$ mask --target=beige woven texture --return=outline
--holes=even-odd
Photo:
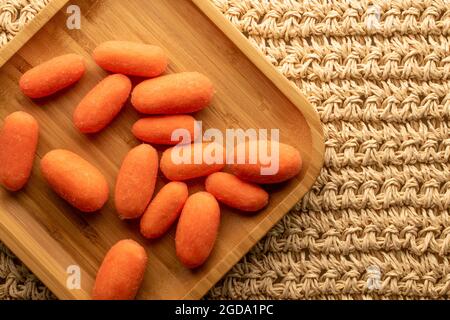
[[[297,84],[321,115],[326,137],[325,165],[314,187],[292,211],[228,273],[226,277],[209,292],[206,298],[221,299],[325,299],[353,299],[450,298],[450,133],[450,0],[325,1],[263,0],[211,0],[285,76]],[[0,298],[47,298],[49,294],[23,266],[0,245]]]

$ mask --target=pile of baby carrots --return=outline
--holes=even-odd
[[[213,84],[208,77],[197,72],[186,72],[163,75],[168,65],[168,57],[159,46],[122,41],[107,41],[94,49],[93,58],[100,67],[111,73],[90,90],[78,104],[73,114],[73,125],[83,134],[97,133],[105,129],[119,113],[131,95],[131,104],[140,114],[147,115],[133,124],[132,133],[143,143],[130,150],[123,160],[117,176],[114,194],[115,209],[121,219],[140,219],[140,232],[145,238],[154,239],[163,236],[178,219],[175,241],[177,258],[188,268],[197,268],[206,261],[212,250],[217,236],[220,220],[220,203],[245,212],[255,212],[264,208],[269,202],[269,194],[258,184],[270,184],[283,182],[296,176],[301,170],[302,162],[299,152],[291,146],[276,142],[267,142],[265,146],[270,147],[270,143],[278,143],[279,157],[279,170],[270,176],[261,174],[262,163],[237,163],[229,164],[230,173],[222,171],[226,165],[225,150],[215,145],[223,161],[215,163],[205,161],[186,163],[174,161],[173,153],[181,150],[175,146],[180,141],[174,141],[172,135],[175,130],[183,129],[192,136],[192,142],[181,147],[193,156],[195,148],[208,149],[212,143],[198,141],[195,118],[190,115],[209,106],[215,92]],[[45,154],[40,163],[42,176],[51,188],[72,206],[83,212],[98,212],[108,200],[110,191],[107,181],[99,169],[72,151],[57,148]],[[0,184],[12,192],[19,191],[26,185],[31,173],[38,143],[39,123],[28,113],[17,111],[6,117],[0,132]],[[146,250],[135,240],[120,240],[107,253],[98,271],[92,294],[93,299],[134,299],[143,279],[147,263]],[[19,82],[20,89],[28,98],[36,99],[50,96],[73,85],[86,74],[85,59],[77,54],[68,54],[54,58],[35,67],[24,73]],[[205,190],[190,195],[185,181],[205,176]],[[159,169],[169,181],[155,196],[154,192]],[[133,88],[129,76],[148,78]],[[152,144],[169,146],[162,154],[161,159]],[[246,153],[258,141],[246,141]]]

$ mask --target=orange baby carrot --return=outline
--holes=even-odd
[[[23,93],[30,98],[42,98],[53,94],[61,90],[70,86],[79,80],[84,74],[86,69],[83,57],[75,54],[66,54],[47,61],[25,72],[20,79],[19,85]]]
[[[173,181],[183,181],[209,175],[210,174],[222,170],[225,165],[225,151],[223,147],[218,144],[212,143],[193,143],[195,144],[178,146],[167,149],[162,155],[160,165],[161,170],[166,178]]]
[[[61,149],[57,149],[47,153],[41,160],[41,171],[44,178],[57,194],[68,202],[73,206],[83,212],[92,212],[100,210],[108,199],[109,193],[109,188],[106,179],[99,170],[87,161],[78,155],[70,151]]]
[[[172,145],[178,144],[179,139],[172,139],[172,134],[179,129],[184,129],[189,135],[190,139],[189,143],[193,142],[196,138],[195,125],[196,127],[195,118],[189,115],[171,115],[169,116],[157,116],[140,119],[132,126],[132,132],[136,138],[149,143]]]
[[[190,196],[187,200],[183,209],[177,226],[175,242],[176,246],[176,253],[180,261],[188,268],[195,268],[203,264],[209,256],[213,248],[217,236],[220,220],[220,210],[219,205],[214,197],[210,194],[206,192],[199,192]]]
[[[39,130],[39,126],[34,117],[27,113],[19,111],[11,114],[5,118],[3,127],[0,132],[0,183],[7,189],[11,191],[18,191],[26,184],[30,176],[32,168],[38,141]]]
[[[141,233],[145,238],[154,239],[160,237],[167,232],[178,217],[188,197],[188,189],[186,184],[182,182],[170,182],[161,189],[149,205],[141,219],[140,226]]]
[[[75,126],[83,133],[95,133],[105,128],[114,118],[119,112],[128,98],[131,91],[131,82],[126,76],[119,74],[114,74],[107,77],[100,82],[84,97],[75,110],[73,117]]]
[[[168,58],[164,51],[158,46],[132,42],[124,41],[107,41],[96,47],[93,53],[93,57],[95,61],[99,66],[108,71],[132,76],[149,77],[149,78],[158,76],[166,70],[168,63]]]
[[[223,172],[217,172],[208,176],[205,182],[205,188],[210,193],[219,201],[233,208],[239,209],[239,210],[251,212],[260,210],[268,204],[269,196],[267,192],[259,186],[255,184],[242,181],[237,177],[231,174]]]
[[[268,141],[267,144],[261,140],[256,141],[245,142],[245,145],[240,144],[235,149],[235,163],[230,166],[232,172],[241,179],[247,181],[260,184],[268,184],[279,183],[290,179],[294,177],[301,171],[302,165],[302,159],[298,150],[289,145],[281,143]],[[249,156],[253,154],[261,154],[260,149],[264,151],[261,153],[268,155],[267,159],[262,159],[258,156],[255,163],[250,162]],[[237,163],[237,158],[240,154],[244,154],[244,159],[243,163]],[[271,154],[272,150],[279,150],[275,154]],[[263,173],[262,169],[266,169],[268,171]],[[238,149],[245,150],[245,152],[240,152]],[[266,150],[260,148],[267,148]]]
[[[149,114],[171,114],[190,113],[198,111],[208,106],[213,96],[214,92],[213,84],[207,77],[197,72],[185,72],[181,73],[171,74],[148,80],[141,83],[133,90],[131,101],[136,110],[142,113]]]
[[[131,219],[140,217],[144,212],[152,197],[155,187],[158,170],[158,155],[156,150],[151,146],[147,144],[142,144],[129,151],[123,161],[117,177],[115,192],[115,204],[117,212],[122,219]]]
[[[148,260],[145,249],[139,244],[131,239],[118,241],[107,253],[98,271],[92,293],[92,300],[130,300],[134,299],[142,283]]]

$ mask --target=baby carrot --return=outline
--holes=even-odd
[[[215,172],[222,170],[225,165],[225,150],[221,145],[214,143],[202,143],[198,142],[190,145],[183,145],[170,148],[163,152],[160,163],[161,170],[166,178],[173,181],[182,181],[196,178],[206,176]]]
[[[164,51],[159,47],[154,45],[145,44],[126,41],[107,41],[96,47],[93,53],[93,57],[95,61],[99,66],[108,71],[132,76],[149,77],[149,78],[158,76],[164,72],[168,64],[168,58]]]
[[[217,237],[220,220],[220,210],[219,205],[214,197],[207,192],[199,192],[190,196],[187,200],[183,209],[177,226],[175,242],[176,248],[176,253],[180,261],[188,268],[196,268],[203,264],[209,256],[214,246],[215,241]]]
[[[231,174],[223,172],[216,172],[206,178],[205,185],[206,190],[212,194],[219,201],[229,206],[243,211],[252,212],[260,210],[268,204],[269,196],[267,192],[258,185],[240,180],[239,178]]]
[[[139,139],[145,142],[158,144],[173,145],[180,143],[179,139],[173,139],[172,135],[178,130],[182,129],[189,135],[190,139],[189,143],[193,142],[197,138],[195,130],[196,122],[195,124],[196,119],[189,115],[171,115],[167,116],[156,116],[144,118],[137,121],[132,128],[132,133]]]
[[[73,118],[74,124],[82,133],[95,133],[105,128],[121,110],[129,95],[131,90],[131,82],[126,76],[119,74],[114,74],[107,77],[97,84],[82,100],[78,105],[74,112]]]
[[[235,161],[230,166],[232,173],[241,179],[247,181],[260,184],[268,184],[279,183],[290,179],[296,176],[301,171],[302,165],[302,159],[298,150],[291,146],[283,143],[259,140],[242,143],[235,147]],[[259,156],[253,163],[250,158],[252,154],[262,154],[268,155],[266,164]],[[238,162],[236,157],[240,157],[242,153],[244,161]],[[261,148],[266,148],[263,153],[260,150]],[[277,150],[272,154],[272,150]],[[264,168],[268,172],[263,172]]]
[[[76,208],[84,212],[92,212],[100,210],[108,199],[109,193],[109,187],[105,178],[99,170],[87,161],[78,155],[70,151],[61,149],[57,149],[47,153],[41,160],[41,171],[44,178],[56,193]]]
[[[142,217],[140,224],[140,230],[142,235],[147,238],[152,239],[157,238],[165,234],[178,217],[188,197],[188,189],[186,184],[182,182],[170,182],[162,188],[155,197],[150,204]]]

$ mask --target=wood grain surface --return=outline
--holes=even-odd
[[[138,299],[199,299],[297,202],[312,185],[322,166],[324,149],[322,128],[317,114],[296,87],[275,70],[249,42],[207,0],[126,0],[81,0],[69,2],[80,6],[82,14],[81,30],[67,30],[65,6],[24,46],[0,70],[0,119],[17,110],[24,110],[37,118],[41,126],[39,147],[31,179],[25,189],[16,194],[0,189],[0,237],[60,299],[89,299],[96,272],[107,250],[120,239],[132,238],[144,245],[149,255],[149,264]],[[43,180],[39,168],[40,157],[54,148],[64,148],[76,152],[98,167],[105,175],[112,191],[121,161],[128,150],[139,143],[131,133],[131,126],[139,117],[129,103],[111,125],[99,134],[86,136],[77,132],[72,123],[72,113],[77,104],[88,91],[107,74],[92,61],[91,54],[96,45],[104,41],[113,39],[145,42],[159,45],[167,51],[170,59],[169,73],[184,71],[199,71],[209,76],[215,84],[217,92],[211,107],[195,114],[196,119],[203,120],[204,128],[218,128],[224,132],[228,128],[253,128],[280,129],[281,141],[297,147],[302,154],[304,166],[300,175],[287,183],[269,188],[271,198],[269,206],[257,215],[247,216],[222,206],[222,221],[214,251],[205,265],[193,271],[184,268],[175,256],[174,229],[161,240],[147,241],[138,233],[138,221],[124,222],[118,218],[111,199],[98,214],[83,214],[72,208],[52,191]],[[32,101],[21,94],[18,85],[19,78],[28,69],[55,56],[71,52],[83,55],[87,62],[87,74],[73,87],[49,98]],[[82,289],[70,290],[66,287],[67,268],[72,265],[80,266],[82,273]],[[203,189],[203,181],[190,182],[190,193]],[[62,7],[67,0],[54,0],[52,6]],[[158,189],[166,182],[161,176],[158,183]],[[134,85],[142,80],[133,78]],[[35,19],[48,19],[42,15]]]

